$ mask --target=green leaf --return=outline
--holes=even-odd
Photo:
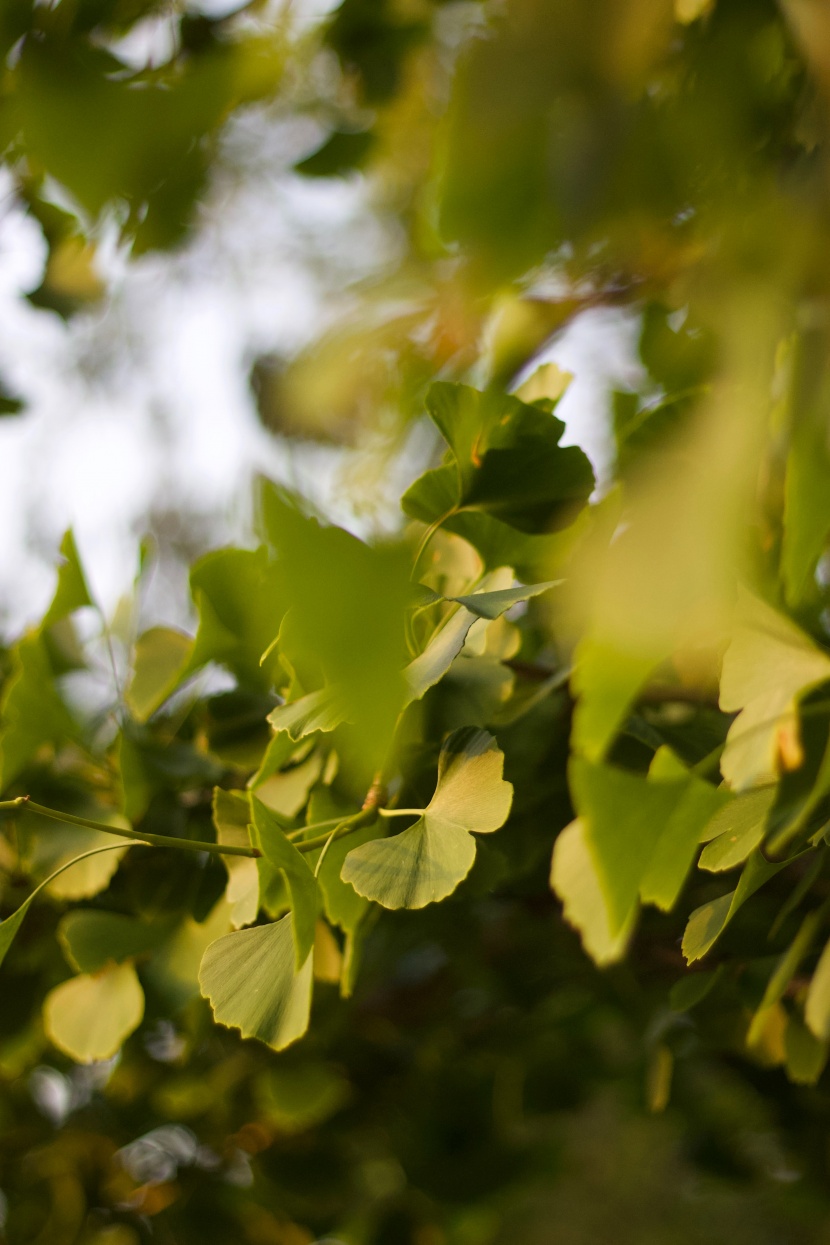
[[[231,919],[235,929],[255,922],[259,908],[259,861],[241,856],[223,856],[222,859],[229,876],[226,897],[231,906]],[[213,793],[212,808],[218,843],[228,846],[251,846],[251,838],[248,827],[251,820],[250,801],[246,792],[227,791],[216,786]]]
[[[38,884],[31,893],[16,911],[0,923],[0,963],[1,965],[32,903],[37,895],[51,884],[63,872],[88,857],[115,850],[120,846],[109,845],[97,848],[89,852],[83,853],[64,863],[49,876]]]
[[[308,1026],[311,999],[313,958],[310,951],[298,970],[296,962],[291,914],[277,922],[231,933],[211,944],[205,951],[199,972],[199,979],[203,995],[210,1000],[215,1018],[220,1023],[239,1029],[243,1037],[255,1037],[279,1051],[302,1037]]]
[[[308,694],[295,701],[277,707],[268,716],[268,721],[277,732],[285,732],[291,741],[296,742],[305,737],[318,731],[331,732],[345,720],[348,712],[343,695],[336,689],[326,688]]]
[[[809,951],[820,926],[824,914],[819,911],[813,911],[806,916],[788,949],[779,959],[767,984],[761,1001],[751,1023],[747,1036],[747,1043],[752,1046],[762,1037],[766,1023],[768,1011],[779,1002],[802,961]]]
[[[295,941],[296,965],[298,971],[305,962],[313,948],[319,900],[317,883],[305,857],[286,837],[277,815],[253,795],[251,801],[254,829],[258,845],[270,865],[283,873],[289,890],[293,915],[293,930]]]
[[[198,993],[198,970],[206,948],[231,929],[231,906],[223,896],[214,906],[206,918],[199,923],[189,914],[175,928],[143,970],[145,976],[168,1008],[175,1010],[183,1006]]]
[[[323,1063],[317,1063],[283,1066],[277,1060],[257,1083],[257,1102],[264,1118],[276,1126],[284,1136],[301,1133],[326,1121],[346,1104],[352,1096],[350,1085],[338,1067]]]
[[[710,993],[723,976],[723,965],[713,971],[707,972],[693,972],[682,978],[673,985],[669,994],[669,1003],[672,1010],[676,1012],[684,1012],[693,1008]]]
[[[88,1063],[112,1058],[119,1050],[128,1036],[138,1027],[144,1015],[144,995],[133,965],[129,963],[111,965],[98,973],[71,978],[48,993],[43,1003],[43,1016],[46,1035],[56,1047],[78,1063]]]
[[[566,921],[578,930],[585,950],[600,967],[619,961],[625,954],[636,920],[637,906],[633,906],[621,928],[615,929],[610,916],[604,890],[596,869],[593,855],[587,843],[584,822],[578,817],[562,830],[555,841],[551,866],[550,885],[562,902]]]
[[[264,548],[253,551],[227,547],[210,553],[195,562],[190,575],[191,592],[199,614],[199,625],[186,673],[190,673],[210,661],[223,665],[231,671],[242,684],[255,688],[268,688],[274,680],[280,662],[275,652],[260,665],[260,656],[270,645],[279,628],[286,606],[284,590],[280,574]]]
[[[795,708],[798,696],[808,689],[830,678],[830,657],[792,622],[744,589],[739,596],[735,630],[723,661],[719,707],[727,713],[740,712],[730,728],[721,762],[721,770],[728,783],[737,791],[776,782],[782,761],[786,769],[791,764],[782,748],[782,737],[793,741],[788,751],[797,753],[799,749]]]
[[[524,533],[534,535],[554,531],[572,522],[594,488],[593,472],[584,453],[579,448],[558,446],[565,424],[539,407],[522,401],[516,397],[492,391],[483,393],[467,386],[442,382],[431,385],[426,401],[428,412],[450,447],[452,461],[419,478],[402,497],[404,512],[429,524],[441,519],[450,510],[475,510]]]
[[[484,731],[464,729],[450,735],[440,753],[436,790],[422,816],[400,835],[367,843],[348,853],[340,875],[361,895],[388,908],[420,908],[449,896],[469,873],[475,858],[475,843],[471,833],[491,833],[502,826],[510,811],[513,787],[502,778],[503,756],[492,737]]]
[[[177,687],[186,668],[193,648],[193,640],[183,633],[167,627],[157,626],[143,633],[137,640],[133,656],[133,675],[125,695],[128,707],[136,720],[143,723],[158,709]]]
[[[143,955],[159,946],[170,930],[169,924],[160,922],[152,923],[116,913],[87,909],[68,912],[59,923],[57,935],[69,963],[77,971],[83,973],[95,973],[111,962],[119,963]]]
[[[814,1036],[822,1042],[830,1041],[830,941],[828,941],[821,954],[810,984],[805,1004],[805,1022]]]
[[[261,523],[269,541],[276,552],[290,610],[292,641],[296,651],[289,656],[320,666],[328,688],[337,690],[370,768],[377,769],[386,754],[397,718],[404,705],[406,690],[402,672],[407,656],[404,619],[412,594],[410,579],[411,556],[408,547],[401,542],[370,546],[339,527],[326,526],[302,512],[297,500],[275,486],[262,484],[260,500]],[[285,729],[286,715],[278,713],[272,723],[276,729]],[[310,728],[305,722],[302,734]]]
[[[555,581],[504,589],[489,586],[503,582],[504,572],[491,572],[481,581],[480,590],[468,595],[454,598],[443,598],[419,585],[428,595],[423,602],[446,600],[458,606],[440,624],[421,654],[410,662],[404,672],[410,701],[420,699],[428,689],[440,680],[460,653],[474,624],[480,619],[494,621],[515,605],[545,592],[559,582]]]
[[[690,916],[683,936],[682,951],[688,964],[701,958],[708,952],[741,906],[756,891],[791,861],[768,863],[760,852],[756,851],[748,859],[736,889],[694,910]]]
[[[690,867],[704,826],[726,796],[684,770],[665,748],[657,752],[648,777],[574,757],[569,764],[569,780],[575,808],[584,822],[586,841],[593,856],[608,906],[611,934],[615,938],[630,922],[641,898],[666,910],[673,906]]]
[[[60,553],[63,560],[58,568],[58,581],[52,601],[41,623],[41,628],[45,629],[67,617],[80,608],[95,605],[89,591],[72,530],[68,529],[63,538],[60,547]]]
[[[830,1047],[827,1041],[820,1041],[802,1022],[797,1015],[789,1015],[784,1038],[787,1076],[794,1084],[809,1085],[816,1084],[826,1064]]]
[[[767,816],[775,800],[775,787],[746,791],[733,799],[718,811],[705,828],[703,837],[709,841],[701,854],[698,864],[700,868],[713,872],[724,871],[741,864],[763,840]]]
[[[2,752],[0,756],[0,790],[8,787],[43,744],[57,744],[78,734],[78,726],[58,693],[44,638],[40,633],[30,633],[22,638],[12,650],[10,675],[5,685],[0,710]]]

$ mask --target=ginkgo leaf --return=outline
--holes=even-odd
[[[673,906],[694,858],[703,828],[726,795],[683,769],[667,750],[662,749],[656,754],[648,777],[576,757],[571,760],[568,773],[574,805],[585,826],[585,840],[593,857],[608,908],[611,933],[614,938],[628,925],[641,899],[667,910]]]
[[[526,586],[506,588],[500,587],[506,576],[509,584],[513,573],[503,569],[489,574],[482,579],[478,591],[468,595],[444,599],[458,606],[440,625],[422,652],[408,664],[404,672],[410,701],[420,699],[428,689],[440,680],[460,653],[474,624],[480,619],[494,621],[515,605],[544,592],[557,584],[553,581]],[[432,592],[431,596],[436,602],[442,599]]]
[[[50,991],[43,1003],[43,1017],[46,1034],[54,1045],[78,1063],[87,1063],[109,1059],[116,1054],[126,1039],[140,1025],[144,1012],[144,995],[132,963],[112,964],[96,974],[86,974],[72,978]]]
[[[298,970],[295,963],[292,917],[290,913],[277,922],[231,933],[211,944],[205,951],[199,972],[199,981],[203,995],[210,1000],[215,1019],[226,1026],[239,1029],[243,1037],[254,1037],[279,1051],[301,1037],[308,1027],[313,979],[313,956],[310,952]]]
[[[452,478],[454,511],[477,510],[526,534],[537,534],[559,529],[573,519],[594,488],[594,476],[589,461],[581,450],[558,445],[565,425],[546,410],[497,391],[480,392],[466,385],[437,382],[431,386],[425,402],[430,415],[451,448],[453,462],[434,469],[416,480],[401,500],[405,512],[429,524],[447,511],[434,512],[435,492],[432,486],[433,477]]]
[[[259,846],[269,864],[284,874],[290,894],[293,917],[293,932],[295,940],[296,966],[298,970],[306,960],[314,944],[319,901],[317,882],[304,856],[286,836],[276,814],[265,806],[258,798],[252,796],[251,801],[254,828]]]
[[[830,1040],[830,941],[827,942],[822,952],[812,977],[805,1004],[805,1020],[808,1027],[815,1037],[822,1041]]]
[[[578,817],[562,830],[555,841],[551,866],[550,885],[562,902],[565,919],[578,930],[585,950],[600,967],[616,962],[624,956],[635,923],[637,908],[633,907],[627,920],[619,931],[613,929],[601,883],[597,873],[592,854],[586,842],[584,823]]]
[[[775,800],[775,787],[768,787],[745,792],[732,799],[718,811],[705,828],[704,837],[709,840],[699,859],[699,867],[712,872],[724,871],[741,864],[763,840],[767,816]]]
[[[693,911],[689,918],[682,940],[682,952],[688,964],[701,958],[709,951],[742,904],[767,881],[791,861],[770,863],[757,850],[748,859],[736,889],[705,904]]]
[[[170,930],[170,923],[158,921],[153,923],[122,914],[90,909],[78,909],[65,914],[58,926],[58,937],[68,961],[77,972],[95,973],[111,962],[119,963],[142,955],[158,947]]]
[[[721,762],[721,771],[732,788],[739,791],[775,782],[782,769],[796,768],[799,763],[800,747],[795,709],[796,699],[806,690],[830,678],[830,657],[792,622],[744,589],[739,596],[735,630],[723,660],[719,706],[727,713],[740,712],[730,728]]]
[[[257,860],[242,856],[225,855],[221,858],[227,870],[229,879],[226,891],[226,897],[231,906],[231,918],[235,929],[255,922],[259,907],[259,873]],[[246,792],[227,791],[216,786],[213,795],[212,808],[218,843],[227,846],[251,846],[248,827],[251,819],[250,801]]]
[[[347,709],[341,694],[335,688],[326,688],[309,693],[295,701],[279,706],[268,715],[268,721],[276,731],[286,732],[291,740],[295,742],[317,731],[329,732],[335,729],[346,719]]]
[[[170,1008],[177,1009],[198,994],[197,974],[205,949],[232,928],[231,906],[224,895],[214,906],[206,918],[199,923],[190,914],[183,918],[153,956],[143,970],[145,977]]]
[[[58,580],[52,601],[41,622],[41,629],[48,628],[79,609],[93,604],[73,533],[71,527],[64,534],[60,547],[61,563],[58,570]]]
[[[503,756],[492,737],[484,731],[464,729],[450,735],[440,753],[436,790],[427,808],[414,824],[395,837],[375,840],[356,848],[347,855],[340,875],[361,895],[388,908],[420,908],[449,896],[469,873],[477,853],[472,833],[490,833],[503,826],[511,807],[513,787],[502,778]]]
[[[0,923],[0,963],[1,965],[33,901],[39,893],[50,885],[63,872],[90,856],[119,849],[123,854],[124,848],[120,844],[95,848],[91,851],[82,854],[64,863],[34,889],[15,912]]]
[[[136,642],[133,657],[133,676],[125,694],[128,707],[136,720],[143,723],[156,711],[176,688],[187,665],[193,646],[193,640],[184,633],[167,627],[156,626],[143,633]]]

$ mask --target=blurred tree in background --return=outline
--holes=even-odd
[[[253,547],[212,549],[190,566],[189,629],[147,614],[155,551],[144,545],[133,597],[110,615],[95,602],[71,532],[64,539],[54,596],[42,619],[2,649],[2,999],[0,1015],[0,1211],[10,1245],[126,1245],[236,1241],[259,1245],[563,1245],[830,1241],[830,1099],[822,1076],[830,1041],[830,897],[825,836],[830,815],[830,426],[830,169],[827,154],[830,22],[823,0],[510,0],[506,3],[346,0],[330,11],[257,0],[236,10],[144,0],[7,0],[0,12],[0,137],[11,195],[42,228],[49,258],[32,302],[46,313],[80,317],[109,297],[99,251],[173,256],[196,234],[235,127],[262,115],[303,139],[291,177],[360,187],[362,210],[383,228],[384,259],[338,292],[303,349],[256,359],[250,379],[261,419],[282,445],[334,447],[347,458],[354,536],[294,491],[257,481]],[[608,478],[599,481],[554,412],[570,379],[548,360],[551,342],[586,311],[622,307],[638,322],[640,381],[612,395]],[[401,514],[384,521],[372,499],[400,479]],[[27,419],[10,385],[1,411]],[[325,240],[312,261],[335,266]]]

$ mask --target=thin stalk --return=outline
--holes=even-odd
[[[389,817],[393,817],[409,815],[421,817],[425,811],[424,809],[410,809],[406,808],[402,809],[394,808],[379,808],[378,812],[380,816]]]
[[[303,853],[315,850],[319,847],[327,848],[328,844],[351,833],[375,820],[378,810],[375,806],[363,810],[342,822],[330,834],[324,834],[312,839],[297,842],[295,846],[299,852]]]
[[[339,817],[333,818],[309,824],[286,833],[286,837],[291,841],[295,841],[310,831],[315,830],[322,830],[334,826],[340,826],[344,820],[342,815]]]
[[[153,846],[200,852],[216,855],[232,855],[253,858],[261,857],[261,853],[258,849],[185,839],[116,827],[100,822],[51,809],[31,801],[27,795],[14,800],[0,802],[0,811],[7,811],[27,809],[54,820],[96,830],[133,841],[145,843]]]

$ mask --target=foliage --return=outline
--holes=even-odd
[[[827,1104],[819,1083],[830,1049],[830,911],[826,881],[830,806],[830,653],[825,565],[830,467],[827,412],[827,22],[818,3],[518,0],[497,9],[465,5],[451,46],[452,6],[345,3],[309,36],[252,5],[222,20],[180,15],[169,61],[137,73],[118,57],[118,37],[154,13],[153,3],[71,0],[52,6],[17,1],[0,18],[5,61],[0,118],[8,168],[52,248],[41,303],[70,312],[87,286],[55,278],[111,217],[136,253],[183,237],[230,113],[272,96],[296,111],[324,106],[330,132],[297,176],[363,175],[406,239],[405,255],[283,377],[292,420],[335,378],[340,399],[312,416],[311,435],[347,441],[372,422],[398,445],[408,420],[425,410],[443,442],[404,494],[396,533],[349,533],[270,481],[257,486],[257,548],[213,550],[191,567],[192,634],[133,616],[116,629],[95,604],[70,533],[50,608],[6,653],[2,704],[4,976],[19,1003],[2,1013],[0,1069],[9,1080],[48,1056],[94,1067],[59,1082],[89,1102],[91,1137],[73,1128],[44,1141],[21,1099],[7,1101],[10,1240],[134,1243],[157,1217],[171,1239],[305,1242],[332,1231],[351,1243],[549,1240],[524,1192],[542,1195],[572,1108],[602,1084],[615,1128],[614,1083],[636,1084],[654,1112],[681,1103],[704,1169],[732,1165],[752,1183],[807,1173],[800,1222],[820,1223]],[[614,478],[600,482],[555,413],[567,381],[542,358],[549,338],[587,307],[625,305],[639,317],[642,384],[613,398]],[[672,1239],[772,1240],[786,1194],[767,1189],[768,1216],[725,1202],[716,1224],[672,1227]],[[329,98],[309,102],[315,72],[338,61]],[[15,1163],[19,1137],[35,1149],[25,1178]],[[597,1239],[588,1218],[569,1240]],[[99,1116],[119,1111],[113,1137]]]

